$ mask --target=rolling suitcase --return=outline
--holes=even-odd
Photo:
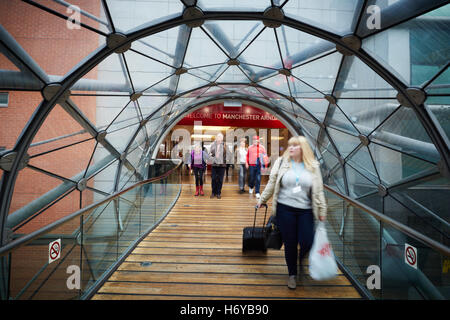
[[[261,206],[265,206],[265,212],[263,226],[261,227],[255,227],[256,219],[257,209],[255,208],[254,222],[253,227],[245,227],[243,230],[243,243],[242,250],[243,252],[248,251],[260,251],[267,252],[266,241],[266,233],[267,235],[265,224],[266,216],[268,208],[266,204],[262,204]]]

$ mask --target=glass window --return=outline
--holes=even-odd
[[[359,15],[361,8],[361,1],[357,0],[341,0],[337,1],[323,0],[308,0],[306,1],[288,1],[286,5],[283,6],[283,10],[286,16],[306,23],[340,35],[344,35],[352,32],[353,19]]]
[[[445,6],[377,34],[364,40],[362,48],[372,54],[376,59],[384,64],[398,77],[408,85],[413,86],[418,86],[430,79],[448,62],[449,58],[448,53],[450,50],[450,34],[447,30],[447,21],[450,14],[450,5]]]
[[[425,103],[426,107],[432,112],[438,121],[441,127],[450,140],[450,96],[433,96],[426,99]]]
[[[402,106],[394,113],[379,127],[370,135],[370,139],[378,143],[398,150],[423,159],[435,162],[439,160],[440,156],[430,138],[412,108]]]
[[[5,92],[0,92],[0,107],[8,107],[9,101],[9,93]]]

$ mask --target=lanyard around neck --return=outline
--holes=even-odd
[[[296,185],[299,185],[300,179],[300,173],[304,168],[304,164],[302,161],[296,168],[296,164],[294,160],[291,159],[292,166],[292,170],[293,170],[296,176]]]

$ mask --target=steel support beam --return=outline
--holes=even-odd
[[[67,192],[72,188],[76,187],[77,184],[66,181],[21,208],[8,215],[7,220],[6,227],[12,229],[31,217],[37,212],[41,210]],[[86,175],[87,179],[115,160],[114,155],[109,155],[89,167]],[[84,177],[85,169],[83,171],[69,179],[73,181],[77,182]]]
[[[7,31],[0,23],[0,51],[4,53],[15,64],[17,65],[22,71],[24,67],[28,71],[33,74],[44,84],[48,83],[48,77],[46,73],[33,59],[20,45]]]

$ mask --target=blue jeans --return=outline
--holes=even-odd
[[[249,180],[248,184],[249,188],[254,188],[255,186],[255,193],[260,193],[261,172],[261,167],[258,165],[254,165],[256,166],[249,166]]]
[[[300,252],[298,261],[301,265],[303,260],[307,255],[312,247],[314,236],[314,221],[312,209],[302,209],[291,207],[277,202],[277,209],[276,214],[278,227],[281,233],[282,240],[285,247],[285,257],[289,275],[297,275],[298,244],[300,244]]]
[[[246,172],[247,170],[245,164],[240,164],[239,173],[239,186],[240,190],[244,190],[245,184]]]

